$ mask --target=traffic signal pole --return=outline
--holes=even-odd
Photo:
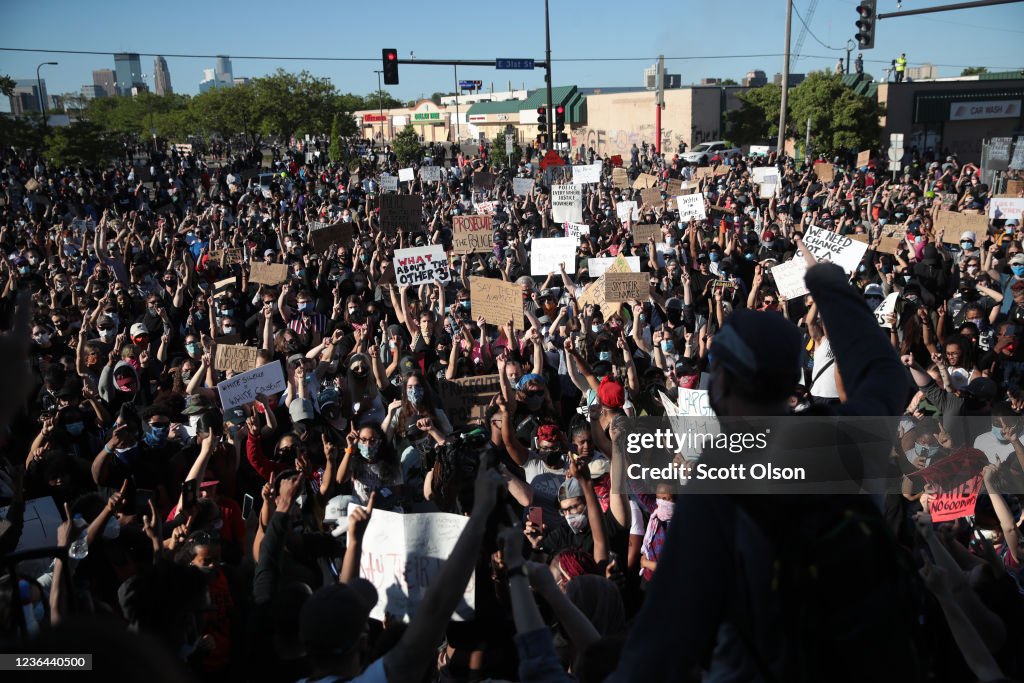
[[[971,2],[966,2],[940,6],[917,9],[905,10],[887,13],[882,13],[877,16],[879,20],[883,19],[955,10],[976,8],[1021,2],[1024,0],[978,0]]]
[[[547,126],[549,133],[546,139],[547,152],[553,150],[553,130],[551,117],[553,113],[553,106],[552,85],[550,65],[551,61],[550,34],[549,11],[549,1],[545,0],[545,23],[546,45],[546,57],[545,62],[546,76],[545,76],[547,92]]]

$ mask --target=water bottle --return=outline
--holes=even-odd
[[[68,553],[70,558],[79,562],[87,556],[89,551],[88,546],[86,529],[87,525],[84,519],[80,514],[76,514],[73,518],[72,525],[77,537],[71,544]]]

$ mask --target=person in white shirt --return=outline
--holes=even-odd
[[[976,437],[973,447],[984,452],[992,464],[999,465],[1015,455],[1014,440],[1024,445],[1024,441],[1021,441],[1021,426],[1020,417],[1014,413],[1009,403],[1002,402],[993,405],[991,412],[991,430]]]

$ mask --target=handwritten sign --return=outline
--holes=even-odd
[[[403,514],[374,509],[364,533],[360,563],[360,576],[373,584],[377,591],[378,601],[370,613],[371,618],[384,621],[387,616],[406,622],[417,613],[429,586],[451,553],[469,518],[464,516],[439,512],[429,513]],[[475,601],[475,579],[471,577],[452,618],[457,621],[473,619]]]
[[[864,150],[859,153],[857,157],[856,164],[857,168],[862,168],[868,166],[871,158],[871,150]]]
[[[521,287],[517,283],[490,278],[471,276],[470,281],[471,309],[474,317],[482,316],[487,323],[494,325],[503,325],[511,320],[516,330],[524,330],[523,305]]]
[[[660,189],[656,187],[641,190],[641,201],[644,206],[657,207],[662,206],[664,202],[662,193]]]
[[[600,183],[602,168],[602,161],[596,161],[595,163],[586,165],[576,165],[572,166],[572,183],[578,185],[596,183]]]
[[[214,250],[210,252],[210,261],[227,265],[242,263],[244,260],[242,248],[226,248],[224,249]]]
[[[349,223],[343,223],[331,226],[323,223],[318,223],[315,228],[312,223],[310,226],[311,230],[309,240],[315,251],[322,252],[327,249],[332,245],[351,245],[353,241],[353,224]]]
[[[396,281],[399,286],[415,286],[437,280],[444,284],[450,280],[449,266],[443,245],[436,244],[423,247],[417,247],[395,250],[394,263]]]
[[[531,178],[513,178],[513,193],[519,196],[527,196],[534,190],[535,181]]]
[[[403,168],[399,170],[398,176],[399,182],[412,182],[415,178],[415,174],[414,169],[410,168]]]
[[[565,233],[566,237],[571,237],[575,239],[578,245],[582,236],[590,236],[590,225],[579,223],[565,223]]]
[[[268,264],[260,262],[253,262],[250,266],[250,273],[248,281],[252,283],[271,285],[271,286],[280,284],[286,281],[288,277],[288,266],[284,264]]]
[[[380,176],[380,185],[383,192],[397,192],[399,180],[397,176],[385,175]]]
[[[1024,198],[1008,197],[995,197],[990,199],[989,206],[989,218],[994,219],[1010,219],[1012,218],[1021,219],[1024,212]]]
[[[486,420],[486,410],[491,400],[500,390],[500,380],[497,374],[462,378],[453,381],[443,380],[438,384],[438,392],[446,414],[453,424],[461,425]]]
[[[559,272],[561,264],[564,264],[567,272],[574,272],[576,265],[575,257],[577,246],[577,239],[569,237],[560,238],[534,238],[531,243],[531,275],[546,275]]]
[[[705,390],[695,389],[689,389],[681,387],[678,390],[678,407],[680,416],[709,417],[716,416],[710,405],[709,398],[709,392]]]
[[[497,207],[497,201],[482,201],[475,204],[476,209],[479,214],[488,216],[492,216],[496,213]]]
[[[759,186],[759,199],[770,199],[778,194],[779,185],[775,183],[764,183]]]
[[[388,233],[392,233],[399,230],[422,231],[422,198],[417,195],[407,195],[387,194],[381,196],[379,205],[380,209],[379,218],[381,229]]]
[[[939,493],[930,501],[929,510],[933,522],[943,522],[973,515],[982,482],[981,469],[989,463],[987,454],[977,449],[964,446],[935,463],[913,473],[908,476],[923,479],[938,489]]]
[[[624,259],[631,272],[637,272],[641,269],[639,256],[635,256],[623,257],[619,256],[617,257],[600,257],[588,259],[588,273],[591,278],[598,278],[608,271],[610,267],[620,259]]]
[[[633,224],[633,241],[636,245],[647,243],[652,237],[656,243],[664,242],[665,238],[660,224]]]
[[[801,256],[771,268],[771,272],[777,289],[781,297],[787,300],[795,300],[807,293],[804,278],[807,268],[807,264]]]
[[[492,220],[490,216],[453,216],[453,237],[452,250],[454,254],[486,253],[491,252],[493,245]]]
[[[638,221],[640,218],[639,209],[635,201],[621,201],[616,203],[616,213],[619,220],[623,222],[630,221]]]
[[[979,235],[987,234],[988,228],[988,218],[984,215],[939,210],[936,215],[935,224],[935,231],[937,235],[941,235],[941,239],[944,243],[953,244],[959,244],[960,236],[964,231],[972,231]]]
[[[216,353],[214,361],[214,369],[224,371],[229,370],[236,373],[247,371],[255,367],[257,360],[257,348],[248,346],[240,345],[219,344],[216,348]]]
[[[704,196],[699,194],[694,194],[675,197],[677,208],[679,212],[680,222],[685,222],[691,220],[702,220],[707,217],[704,204],[705,200]]]
[[[631,266],[622,256],[618,256],[599,278],[591,283],[577,299],[577,304],[581,310],[590,305],[599,306],[606,320],[620,311],[621,304],[616,302],[608,302],[605,298],[605,282],[608,275],[612,273],[632,272]]]
[[[552,185],[551,191],[552,217],[555,223],[573,222],[577,223],[582,222],[582,186],[573,184]]]
[[[857,269],[869,245],[846,236],[813,226],[808,229],[803,238],[805,245],[818,261],[835,263],[843,268],[845,272],[852,273]]]
[[[834,178],[835,173],[834,166],[829,163],[815,163],[813,166],[813,171],[818,179],[823,182],[831,182]]]
[[[441,176],[440,171],[440,167],[436,166],[425,166],[420,168],[420,178],[425,183],[436,183],[440,182]]]
[[[634,189],[642,189],[640,190],[651,188],[658,187],[659,183],[657,177],[651,174],[641,173],[634,182],[633,185]]]
[[[881,231],[878,245],[875,250],[882,253],[895,254],[899,247],[904,241],[905,237],[905,229],[901,226],[884,226]]]
[[[632,300],[647,300],[649,293],[649,277],[647,273],[605,273],[605,298],[606,302],[622,303]]]
[[[896,313],[899,296],[898,292],[893,292],[886,297],[883,301],[873,312],[880,327],[888,329],[891,329],[891,324],[887,321],[887,317]]]
[[[271,396],[284,391],[286,387],[284,376],[280,362],[271,362],[242,373],[221,382],[217,386],[222,406],[225,410],[241,406],[256,400],[258,395]]]
[[[624,168],[618,167],[617,168],[613,168],[611,176],[612,186],[617,189],[628,189],[630,185],[628,174]]]

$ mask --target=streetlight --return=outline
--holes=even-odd
[[[45,62],[38,65],[36,70],[37,74],[37,91],[44,128],[45,128],[47,119],[45,101],[41,84],[40,68],[45,65],[51,65],[55,66],[59,63],[55,61]]]
[[[378,88],[379,108],[381,128],[381,146],[383,149],[384,143],[384,122],[382,94],[382,87],[381,80],[382,70],[376,70],[374,71],[378,76]]]

